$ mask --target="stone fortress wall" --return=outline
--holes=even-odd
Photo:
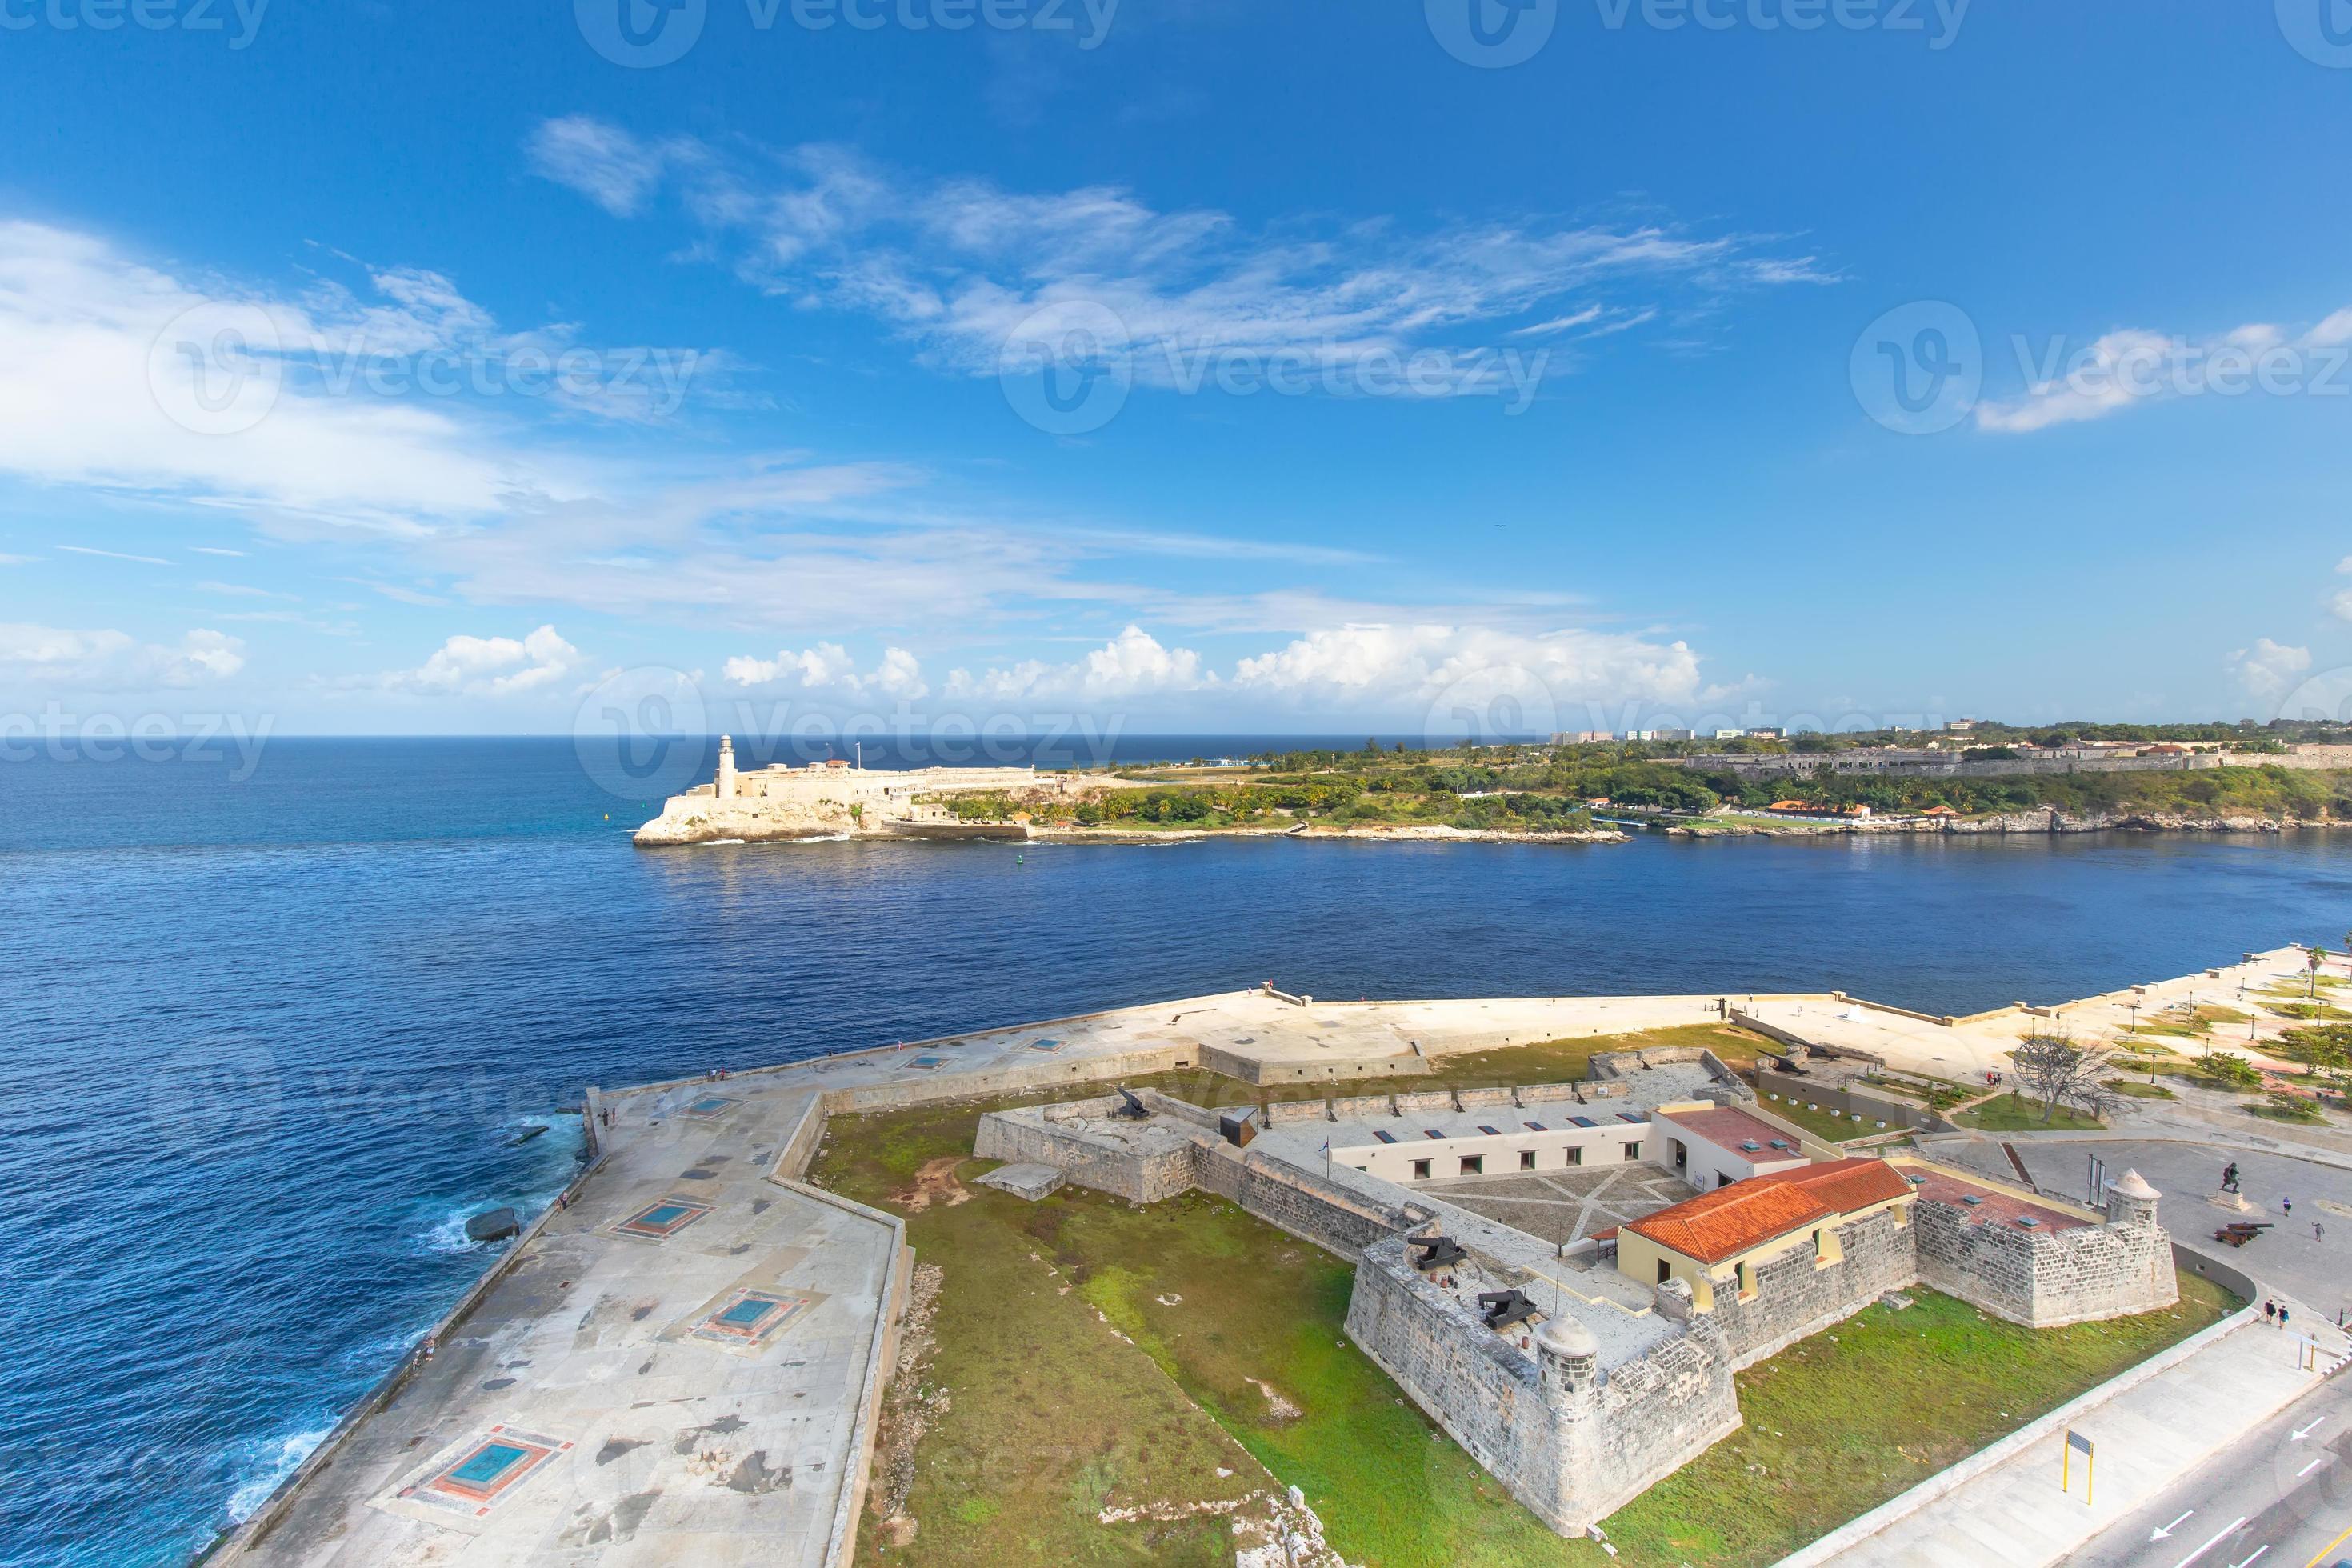
[[[1681,1279],[1651,1287],[1606,1270],[1600,1283],[1569,1267],[1569,1255],[1602,1251],[1583,1241],[1562,1253],[1444,1203],[1442,1187],[1404,1186],[1338,1165],[1318,1173],[1298,1162],[1298,1133],[1236,1145],[1222,1129],[1228,1116],[1257,1127],[1495,1106],[1622,1099],[1645,1061],[1627,1058],[1581,1083],[1420,1092],[1211,1110],[1142,1089],[1145,1121],[1113,1117],[1115,1096],[984,1114],[974,1151],[980,1157],[1055,1165],[1072,1182],[1148,1204],[1198,1187],[1357,1264],[1347,1332],[1443,1428],[1552,1529],[1573,1534],[1614,1510],[1740,1425],[1732,1374],[1856,1313],[1891,1290],[1922,1282],[2010,1321],[2042,1328],[2153,1310],[2176,1300],[2169,1239],[2156,1221],[2156,1195],[2134,1176],[2111,1187],[2105,1215],[1969,1177],[1977,1189],[2058,1213],[2066,1224],[2023,1226],[1996,1201],[1981,1214],[1953,1196],[1919,1194],[1836,1223],[1830,1262],[1800,1246],[1758,1264],[1749,1291],[1720,1282],[1703,1310]],[[1538,1325],[1496,1333],[1468,1305],[1481,1289],[1523,1289],[1544,1315]],[[1407,1239],[1444,1233],[1468,1253],[1443,1288],[1409,1261]],[[1726,1068],[1713,1090],[1731,1103],[1741,1089]],[[1937,1170],[1907,1156],[1893,1162],[1909,1176]]]

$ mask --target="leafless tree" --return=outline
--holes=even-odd
[[[2042,1122],[2046,1126],[2058,1105],[2063,1104],[2095,1117],[2105,1117],[2120,1106],[2120,1097],[2105,1086],[2105,1079],[2116,1069],[2113,1047],[2101,1043],[2077,1044],[2063,1024],[2050,1030],[2037,1028],[2010,1053],[2022,1089],[2042,1104]]]

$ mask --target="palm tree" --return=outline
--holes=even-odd
[[[2307,952],[2307,963],[2309,973],[2307,987],[2307,997],[2315,1001],[2315,991],[2316,980],[2322,965],[2329,955],[2326,948],[2315,947]]]

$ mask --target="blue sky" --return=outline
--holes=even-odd
[[[2351,248],[2352,4],[2109,8],[1807,0],[1428,0],[1427,5],[979,0],[591,0],[526,7],[0,0],[0,708],[16,726],[225,713],[293,732],[562,731],[616,692],[690,692],[716,730],[797,718],[1087,715],[1132,730],[1321,731],[1723,721],[2269,716],[2352,661]]]

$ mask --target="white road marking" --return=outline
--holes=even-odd
[[[2172,1531],[2196,1512],[2192,1509],[2184,1512],[2173,1521],[2165,1525],[2153,1529],[2151,1534],[2151,1542],[2168,1538]]]
[[[2296,1473],[2299,1479],[2326,1462],[2326,1458],[2324,1454],[2321,1458],[2315,1458]]]
[[[2187,1568],[2200,1557],[2228,1537],[2245,1522],[2245,1516],[2240,1516],[2178,1563],[2174,1568]]]

